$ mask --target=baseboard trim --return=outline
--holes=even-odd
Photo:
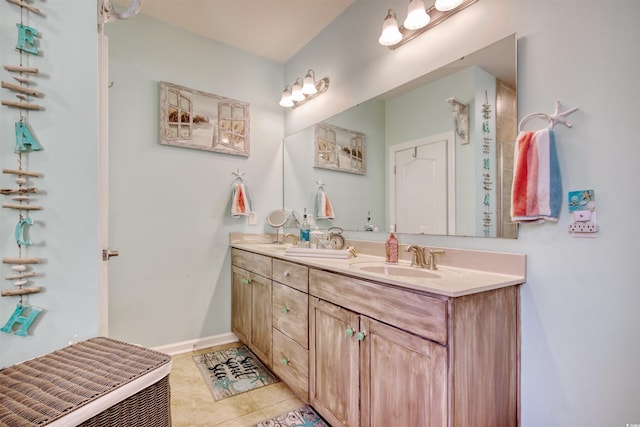
[[[152,349],[160,352],[168,354],[172,356],[184,353],[195,351],[200,349],[222,345],[239,341],[238,337],[231,332],[223,334],[201,338],[155,347]]]

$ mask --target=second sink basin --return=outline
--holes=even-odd
[[[351,263],[350,267],[366,272],[386,275],[387,276],[392,276],[416,278],[439,278],[442,277],[438,274],[424,269],[401,265],[393,265],[377,263],[356,263]]]

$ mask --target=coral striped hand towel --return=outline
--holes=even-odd
[[[562,187],[554,131],[550,127],[534,132],[530,131],[522,132],[518,135],[514,155],[514,172],[512,189],[511,210],[512,222],[529,222],[558,221],[562,200]]]

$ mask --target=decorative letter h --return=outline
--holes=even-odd
[[[18,304],[14,312],[7,323],[0,330],[1,332],[12,333],[19,336],[25,337],[27,336],[27,332],[31,324],[42,310],[43,309]],[[17,324],[21,324],[20,328],[14,332],[13,327]],[[25,316],[21,315],[28,310],[28,314]]]

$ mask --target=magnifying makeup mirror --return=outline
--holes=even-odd
[[[280,229],[284,227],[284,226],[288,220],[288,215],[285,210],[279,209],[274,209],[268,213],[266,219],[268,224],[276,230],[276,241],[272,243],[280,244],[282,243],[280,240],[279,233]]]

